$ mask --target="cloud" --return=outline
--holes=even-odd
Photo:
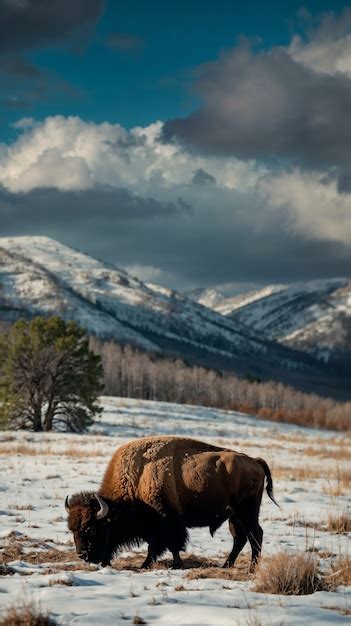
[[[191,184],[188,172],[199,172],[196,179],[216,180],[219,185],[235,189],[255,184],[261,171],[255,164],[241,162],[236,159],[228,159],[224,162],[215,158],[196,157],[187,153],[179,146],[161,144],[158,139],[162,126],[159,122],[145,128],[137,127],[128,131],[118,124],[88,122],[76,117],[53,116],[38,124],[28,117],[15,123],[20,135],[12,144],[0,146],[0,184],[12,191],[28,191],[43,186],[50,186],[60,189],[82,190],[96,184],[130,188],[151,196],[155,187],[166,196],[170,186]]]
[[[347,8],[339,15],[335,15],[331,13],[324,15],[320,21],[310,27],[305,34],[294,36],[288,49],[290,54],[298,61],[302,63],[316,71],[331,74],[342,72],[351,75],[351,9]],[[312,17],[307,14],[307,26],[310,25]]]
[[[95,23],[102,11],[104,5],[103,0],[4,0],[0,0],[0,54],[29,49],[48,44],[62,42],[74,35],[80,34]]]
[[[280,167],[288,162],[299,163],[302,167],[321,168],[348,163],[351,138],[351,128],[349,112],[351,108],[351,80],[345,75],[340,74],[330,75],[319,73],[298,62],[284,50],[276,48],[268,52],[253,53],[247,45],[243,45],[223,55],[218,61],[203,65],[198,71],[196,89],[203,101],[199,109],[187,117],[170,120],[164,124],[162,135],[165,142],[176,140],[193,149],[211,154],[235,156],[242,159],[279,160]]]
[[[178,288],[187,288],[237,282],[270,283],[351,274],[351,196],[338,190],[338,179],[334,170],[313,171],[290,167],[283,169],[231,157],[197,154],[174,142],[166,144],[159,141],[162,123],[127,130],[118,124],[98,124],[73,117],[54,116],[39,123],[28,117],[15,123],[17,138],[7,145],[0,145],[0,217],[3,234],[46,234],[130,270],[143,278]]]
[[[143,39],[137,35],[131,33],[119,32],[109,33],[106,43],[107,47],[108,47],[119,52],[127,53],[129,54],[139,52],[143,49],[145,43]]]
[[[289,214],[290,231],[302,236],[307,233],[311,239],[338,242],[349,247],[351,240],[351,205],[350,196],[341,193],[336,179],[325,179],[323,175],[316,173],[304,173],[298,170],[291,171],[276,173],[263,178],[259,183],[260,192],[270,206],[283,210]]]
[[[203,169],[199,167],[194,173],[192,179],[193,184],[200,185],[216,184],[216,180],[214,176],[210,174]]]

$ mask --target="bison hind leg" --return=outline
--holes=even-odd
[[[247,535],[244,527],[242,523],[236,518],[230,518],[229,523],[229,529],[232,535],[234,540],[232,549],[228,557],[223,566],[225,568],[233,566],[237,557],[241,551],[244,547],[247,541]]]

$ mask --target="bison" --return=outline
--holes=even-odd
[[[255,567],[261,551],[263,532],[258,520],[265,479],[268,496],[274,503],[272,478],[268,465],[263,459],[250,457],[244,454],[191,439],[167,436],[139,438],[117,449],[108,466],[98,493],[82,492],[66,498],[65,504],[68,515],[68,527],[73,532],[77,555],[86,561],[109,565],[113,554],[120,548],[138,545],[144,541],[148,543],[148,553],[142,567],[149,567],[167,548],[173,554],[173,568],[181,567],[180,551],[185,549],[188,537],[187,528],[208,526],[212,536],[225,520],[229,520],[229,529],[233,537],[233,547],[224,565],[228,567],[232,566],[248,539],[252,550],[251,571]]]

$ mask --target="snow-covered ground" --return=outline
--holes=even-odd
[[[60,624],[121,624],[141,623],[138,618],[151,625],[195,625],[328,624],[348,623],[351,604],[351,588],[339,587],[334,591],[322,591],[306,596],[280,596],[254,592],[255,577],[246,575],[248,547],[237,567],[238,580],[207,577],[202,579],[199,564],[221,566],[231,547],[231,537],[225,523],[212,539],[207,528],[192,530],[184,570],[173,571],[168,568],[170,555],[165,554],[160,566],[148,571],[138,571],[146,546],[122,554],[110,567],[86,566],[77,560],[66,524],[64,501],[66,495],[82,489],[97,489],[110,456],[117,446],[130,439],[151,434],[178,434],[206,440],[265,458],[272,470],[279,509],[264,495],[260,519],[264,530],[264,559],[282,550],[297,552],[314,551],[326,571],[332,560],[350,554],[350,535],[329,533],[326,529],[328,516],[347,511],[350,506],[351,444],[345,435],[268,422],[237,413],[195,407],[113,398],[102,398],[104,411],[87,435],[51,434],[36,434],[28,432],[4,432],[0,434],[0,616],[10,606],[27,599],[47,612]],[[7,571],[1,564],[7,562]]]

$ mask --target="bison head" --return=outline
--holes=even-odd
[[[110,532],[109,505],[102,497],[92,493],[81,493],[70,497],[66,496],[65,506],[68,516],[68,528],[73,532],[76,549],[78,556],[86,561],[106,565],[110,564],[112,554]]]

